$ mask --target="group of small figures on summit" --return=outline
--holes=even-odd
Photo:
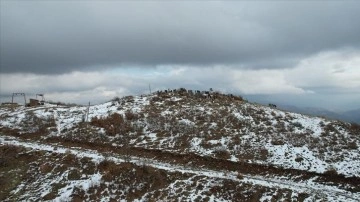
[[[176,89],[170,90],[170,89],[162,91],[157,91],[157,95],[159,95],[171,93],[177,93],[181,95],[191,95],[204,98],[214,99],[225,96],[235,100],[243,100],[241,96],[236,96],[232,94],[228,94],[226,95],[216,91],[213,91],[212,87],[209,91],[191,90],[187,90],[184,88],[178,88],[180,89]]]

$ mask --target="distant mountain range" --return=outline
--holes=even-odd
[[[278,108],[281,109],[288,111],[305,114],[310,115],[326,117],[326,118],[344,121],[348,122],[352,122],[360,124],[360,109],[351,110],[344,112],[334,112],[326,109],[313,107],[298,107],[290,105],[278,105]]]

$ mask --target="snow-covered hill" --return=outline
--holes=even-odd
[[[46,151],[43,157],[49,156],[48,152],[63,156],[67,147],[68,154],[73,154],[78,158],[90,158],[98,172],[84,177],[84,181],[69,182],[62,179],[70,172],[69,168],[55,175],[56,179],[49,174],[50,181],[67,184],[57,192],[59,197],[47,195],[48,199],[74,198],[75,188],[83,187],[89,200],[94,193],[89,193],[89,186],[82,184],[90,180],[97,187],[105,186],[110,192],[111,183],[106,182],[106,170],[98,166],[105,160],[120,164],[124,161],[131,162],[134,172],[140,172],[140,165],[157,169],[156,175],[164,171],[168,176],[180,171],[179,179],[166,180],[157,190],[148,188],[137,197],[128,194],[129,188],[121,188],[123,192],[106,195],[102,194],[104,202],[121,195],[128,200],[150,201],[153,197],[162,200],[187,200],[191,201],[222,200],[236,200],[234,193],[247,187],[254,187],[242,201],[252,197],[266,201],[267,199],[310,200],[325,198],[329,200],[355,200],[359,198],[360,168],[360,129],[358,125],[334,121],[287,112],[246,102],[237,96],[214,93],[210,96],[192,93],[179,89],[171,92],[160,92],[141,96],[118,98],[100,105],[67,107],[48,104],[37,108],[13,107],[1,107],[0,112],[1,142],[3,146],[11,144],[32,151],[37,150]],[[52,188],[51,183],[44,177],[37,181],[38,185],[48,183],[47,188],[41,189],[42,195],[32,195],[20,185],[14,186],[14,190],[7,192],[11,199],[43,198]],[[143,179],[135,185],[140,191],[149,182]],[[91,149],[95,156],[84,156],[84,149]],[[228,187],[222,191],[221,186]],[[119,178],[118,182],[126,179]]]

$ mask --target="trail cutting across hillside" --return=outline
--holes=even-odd
[[[145,164],[152,167],[170,172],[176,172],[174,171],[213,178],[225,179],[239,182],[243,182],[269,187],[276,187],[293,190],[293,191],[310,193],[320,195],[326,198],[348,201],[357,201],[360,197],[360,193],[358,192],[353,193],[349,191],[343,190],[335,186],[320,184],[322,183],[315,182],[316,177],[312,179],[304,181],[296,181],[282,177],[273,177],[269,175],[265,176],[261,175],[253,175],[245,173],[230,171],[228,170],[210,169],[205,166],[203,167],[194,167],[191,165],[187,165],[164,162],[148,158],[142,158],[135,156],[130,156],[129,161],[136,164],[141,165]],[[99,163],[105,159],[117,163],[121,163],[127,161],[126,157],[116,154],[111,154],[104,152],[100,152],[96,150],[69,147],[58,145],[46,144],[37,142],[20,140],[20,139],[13,137],[0,135],[0,145],[12,145],[24,147],[33,150],[38,150],[47,152],[64,154],[65,153],[71,153],[80,158],[85,158],[83,157],[91,158],[94,162]]]

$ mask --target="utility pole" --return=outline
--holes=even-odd
[[[56,126],[57,124],[57,135],[59,136],[61,132],[61,124],[60,115],[60,111],[55,111],[53,117],[54,115],[55,122],[57,122]]]
[[[149,83],[149,91],[151,95],[151,87]]]
[[[88,104],[88,106],[86,116],[86,122],[88,122],[88,118],[90,105],[90,101]]]

